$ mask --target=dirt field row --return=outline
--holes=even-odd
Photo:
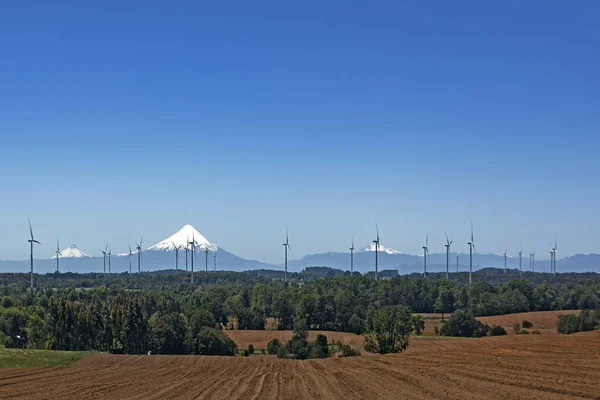
[[[549,311],[520,313],[497,316],[485,317],[478,317],[479,320],[489,325],[498,325],[503,326],[506,330],[508,335],[514,335],[513,326],[516,323],[522,323],[523,320],[528,320],[534,324],[534,328],[528,330],[539,330],[543,335],[551,334],[556,335],[556,324],[559,315],[566,314],[575,314],[579,312],[575,310],[568,310],[566,311]],[[269,341],[276,338],[282,342],[286,342],[291,339],[292,331],[278,331],[270,330],[260,331],[228,330],[224,332],[234,340],[240,349],[247,349],[249,344],[253,344],[256,349],[265,349]],[[340,332],[320,331],[311,331],[309,340],[314,340],[317,334],[321,333],[327,336],[329,341],[340,341],[345,344],[349,344],[355,347],[361,347],[363,343],[363,336]],[[441,314],[422,314],[425,321],[425,336],[434,336],[434,325],[441,327]]]
[[[177,399],[219,399],[232,398],[255,399],[430,399],[531,398],[556,399],[579,398],[600,398],[600,331],[570,335],[525,335],[471,339],[417,338],[406,353],[397,355],[367,355],[351,358],[301,361],[279,360],[271,356],[233,357],[177,356],[139,356],[95,355],[79,361],[67,367],[0,370],[0,399]]]
[[[574,314],[580,313],[578,310],[563,310],[559,311],[546,311],[519,313],[485,317],[477,317],[478,320],[491,326],[496,325],[504,327],[508,335],[514,335],[513,326],[517,323],[521,324],[523,320],[527,320],[533,323],[534,327],[527,331],[537,330],[544,334],[557,334],[556,329],[556,324],[559,315]],[[426,314],[420,314],[424,317],[425,323],[425,335],[433,335],[435,326],[441,327],[441,314],[424,313]],[[447,319],[449,316],[447,313],[444,317]]]

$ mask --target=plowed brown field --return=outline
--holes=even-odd
[[[544,334],[557,334],[556,329],[556,324],[559,315],[572,314],[578,314],[579,310],[562,310],[558,311],[548,311],[532,312],[509,314],[497,316],[481,317],[477,317],[478,320],[489,325],[498,325],[504,327],[508,335],[514,334],[513,327],[515,323],[522,324],[522,320],[527,320],[533,323],[534,327],[527,330],[530,331],[537,330]],[[434,326],[442,327],[441,314],[426,313],[422,315],[425,321],[425,329],[424,334],[429,335],[434,335]],[[446,313],[445,318],[447,319],[450,315]]]
[[[351,358],[299,361],[277,359],[271,356],[232,357],[180,356],[141,356],[97,355],[86,358],[66,367],[0,370],[0,399],[201,399],[205,398],[218,399],[238,398],[243,399],[427,399],[535,398],[539,399],[600,398],[600,331],[569,335],[520,335],[471,339],[416,338],[406,353],[394,355],[367,355]]]
[[[268,343],[272,340],[276,338],[282,342],[286,342],[290,340],[292,336],[293,331],[253,330],[229,330],[224,331],[237,345],[241,349],[247,349],[249,344],[253,344],[256,349],[266,349]],[[355,347],[360,347],[363,343],[363,336],[343,332],[321,331],[309,331],[309,340],[314,342],[317,334],[323,334],[327,337],[329,342],[336,341],[340,341],[345,344],[349,344]]]

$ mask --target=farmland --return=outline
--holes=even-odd
[[[90,356],[64,367],[0,369],[0,399],[86,398],[175,399],[207,398],[216,399],[228,398],[285,399],[312,398],[334,399],[338,398],[359,399],[437,398],[448,399],[483,398],[543,398],[548,399],[597,398],[600,391],[600,331],[568,335],[514,335],[476,339],[427,337],[414,338],[406,353],[385,356],[365,354],[361,357],[298,361],[277,359],[273,356],[259,355],[247,357],[95,355]],[[256,345],[274,337],[285,340],[287,332],[269,331],[228,331],[242,349],[250,340]],[[541,326],[556,319],[556,315],[530,313],[526,315],[493,317],[498,321],[518,319],[526,319]],[[361,336],[340,333],[337,339],[354,344]],[[331,339],[335,336],[328,332]]]

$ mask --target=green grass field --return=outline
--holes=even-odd
[[[14,368],[33,367],[56,366],[63,366],[69,364],[93,353],[94,352],[76,352],[66,351],[36,350],[8,349],[2,348],[0,351],[0,368]]]

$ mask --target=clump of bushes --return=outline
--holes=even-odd
[[[288,354],[287,350],[285,346],[280,346],[277,350],[276,352],[277,358],[288,358]]]
[[[275,338],[268,343],[267,348],[267,352],[270,354],[278,354],[278,351],[280,348],[282,346],[280,341],[276,338]]]
[[[519,323],[515,323],[513,326],[513,329],[514,333],[519,334],[521,333],[521,327]]]
[[[360,356],[361,354],[359,350],[349,345],[338,343],[338,345],[340,352],[340,357],[349,357]]]
[[[506,335],[507,333],[504,327],[496,325],[493,325],[490,331],[490,336],[499,336]]]
[[[237,346],[233,340],[231,339],[221,331],[213,328],[202,327],[199,332],[195,340],[197,354],[206,355],[235,355],[237,352]]]
[[[308,342],[308,331],[306,330],[304,321],[296,321],[294,324],[294,331],[291,340],[285,345],[281,344],[280,340],[274,339],[267,345],[267,351],[271,354],[276,354],[278,358],[310,359],[315,358],[325,358],[329,357],[329,349],[327,337],[319,333],[314,342]]]
[[[412,316],[413,320],[413,323],[414,331],[416,335],[421,335],[425,328],[425,323],[424,318],[420,315],[416,314]]]
[[[443,336],[472,337],[481,337],[486,335],[491,332],[491,327],[488,325],[476,320],[471,313],[466,312],[462,310],[456,310],[441,328],[440,335]]]
[[[533,323],[527,320],[523,320],[522,323],[522,327],[525,328],[533,328]]]
[[[254,346],[252,345],[254,344],[249,344],[248,349],[249,350],[247,350],[250,355],[254,354],[255,350]]]
[[[520,332],[520,334],[529,334],[529,331],[525,329],[522,329]]]
[[[560,315],[557,324],[557,331],[561,334],[569,334],[579,332],[588,331],[596,329],[600,329],[600,308],[595,310],[583,310],[577,315]]]

